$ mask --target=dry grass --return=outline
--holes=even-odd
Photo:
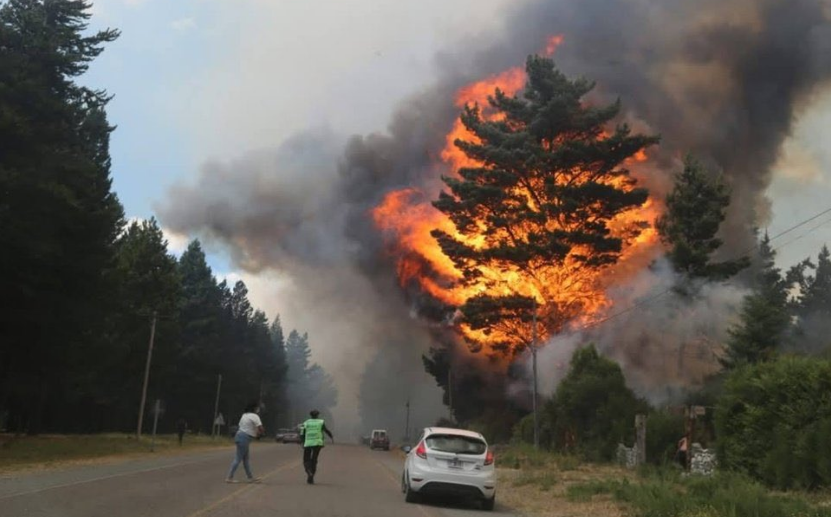
[[[499,501],[516,510],[520,515],[538,517],[622,517],[626,515],[620,503],[613,501],[612,496],[604,494],[596,495],[585,501],[576,502],[568,499],[567,494],[569,487],[595,482],[605,482],[610,479],[622,480],[631,479],[634,475],[626,470],[610,466],[580,464],[573,458],[554,455],[533,455],[525,458],[520,452],[518,461],[511,455],[510,459],[513,466],[520,465],[520,469],[498,468],[500,487],[498,493]],[[510,454],[518,454],[514,451]]]
[[[831,502],[828,492],[807,493],[797,492],[781,493],[773,492],[743,475],[728,472],[720,473],[713,477],[685,476],[679,470],[671,468],[646,467],[634,472],[608,465],[579,464],[575,459],[521,448],[510,448],[502,451],[499,457],[505,459],[499,466],[499,500],[521,515],[531,517],[676,517],[831,517]]]
[[[154,452],[150,451],[151,437],[144,437],[138,442],[133,435],[110,433],[94,435],[56,435],[24,436],[0,435],[0,475],[6,475],[23,471],[38,470],[65,466],[108,462],[132,458],[171,455],[228,446],[230,442],[226,439],[219,438],[215,440],[207,436],[186,436],[183,445],[179,447],[177,435],[157,435]]]

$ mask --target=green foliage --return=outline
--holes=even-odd
[[[610,494],[618,501],[632,507],[636,516],[642,517],[831,517],[831,510],[815,507],[800,498],[772,494],[763,487],[743,476],[732,474],[720,474],[713,477],[697,477],[681,478],[677,475],[661,471],[658,475],[649,477],[638,482],[605,480],[582,483],[568,487],[567,496],[572,501],[586,501],[599,494]]]
[[[150,401],[173,388],[178,374],[175,363],[179,352],[179,305],[181,298],[181,284],[177,261],[167,250],[167,243],[155,219],[131,223],[116,242],[117,251],[115,265],[111,272],[116,295],[108,311],[108,333],[97,352],[100,368],[93,377],[85,379],[84,391],[91,396],[95,404],[109,409],[107,427],[128,429],[126,422],[132,422],[139,402],[152,319],[156,316],[153,383],[148,392]]]
[[[620,111],[619,102],[601,107],[583,100],[595,85],[583,79],[571,81],[556,69],[551,59],[531,56],[526,65],[528,80],[522,97],[510,97],[497,89],[487,107],[467,106],[461,116],[462,123],[477,139],[455,141],[456,146],[470,159],[482,165],[462,168],[457,176],[443,178],[448,188],[434,203],[466,238],[477,240],[477,245],[440,230],[432,232],[442,249],[463,275],[463,283],[480,287],[482,293],[470,298],[461,306],[464,326],[487,333],[490,351],[508,356],[522,350],[532,339],[527,329],[533,307],[530,291],[537,293],[541,337],[556,332],[584,310],[580,296],[586,288],[584,277],[587,271],[602,269],[616,263],[624,246],[644,229],[639,221],[620,231],[610,229],[610,221],[622,213],[642,205],[647,199],[647,190],[637,187],[626,166],[627,160],[646,147],[657,143],[657,137],[632,134],[627,125],[619,125],[609,134],[605,133]],[[492,271],[509,271],[521,277],[521,287],[505,285],[504,275],[493,275]],[[469,339],[472,349],[480,349],[483,343]],[[493,119],[483,112],[502,115]]]
[[[831,486],[831,447],[827,444],[831,428],[831,362],[812,358],[783,357],[775,361],[742,367],[731,373],[727,380],[716,410],[717,446],[720,464],[728,468],[749,474],[771,486],[782,489],[799,488],[812,489]]]
[[[75,81],[103,49],[103,45],[117,38],[117,31],[88,32],[89,4],[82,1],[11,0],[0,4],[0,202],[0,290],[5,298],[0,318],[0,402],[15,409],[12,424],[34,433],[53,423],[42,418],[48,414],[58,415],[68,407],[61,395],[92,374],[95,366],[84,359],[105,331],[102,315],[112,300],[107,272],[115,254],[114,244],[123,223],[122,207],[111,188],[109,146],[110,127],[104,110],[110,97],[104,92],[79,85]]]
[[[575,484],[568,487],[566,493],[566,497],[569,501],[576,502],[587,502],[597,495],[614,493],[619,486],[619,482],[608,480],[594,480],[581,483]]]
[[[170,255],[160,227],[154,219],[124,226],[122,208],[111,187],[109,147],[110,127],[105,110],[111,97],[105,92],[80,85],[78,79],[108,43],[118,38],[118,30],[88,31],[90,3],[83,0],[10,0],[0,3],[0,266],[5,273],[0,279],[4,310],[0,312],[0,416],[12,432],[134,430],[153,316],[157,314],[147,400],[161,399],[164,410],[159,430],[172,430],[176,420],[184,416],[192,430],[210,430],[218,374],[223,375],[220,409],[231,422],[249,401],[261,400],[265,422],[276,422],[286,365],[282,345],[276,347],[266,315],[252,308],[245,285],[217,284],[198,242],[193,242],[179,261]],[[327,385],[320,372],[315,372],[317,384]]]
[[[674,414],[664,411],[656,411],[649,414],[647,419],[646,450],[647,462],[658,465],[665,465],[672,462],[676,452],[678,440],[684,435],[685,429],[683,416]]]
[[[769,238],[766,233],[759,245],[759,251],[756,260],[758,269],[753,293],[745,297],[741,310],[739,323],[730,330],[725,355],[720,361],[728,369],[771,359],[782,344],[791,326],[791,313],[788,305],[788,293],[789,283],[775,266],[775,252],[771,247]]]
[[[831,350],[831,288],[831,254],[826,246],[823,246],[814,264],[810,259],[792,269],[790,276],[797,285],[799,291],[799,295],[793,304],[797,318],[796,335],[798,342],[796,348],[801,351],[812,352],[820,352]],[[807,275],[808,270],[813,271],[813,275]]]
[[[544,427],[550,429],[551,447],[559,451],[580,453],[585,459],[609,461],[614,457],[618,443],[625,441],[631,443],[634,438],[634,418],[637,413],[646,413],[647,403],[638,399],[626,385],[621,369],[616,363],[599,355],[593,345],[577,350],[572,358],[570,370],[542,412]]]
[[[747,258],[717,263],[711,262],[710,257],[724,243],[716,236],[730,202],[729,189],[724,185],[720,178],[714,177],[698,161],[688,156],[685,161],[683,171],[676,176],[675,187],[666,200],[666,212],[657,222],[657,227],[663,241],[670,249],[668,256],[675,269],[690,279],[702,278],[712,280],[727,279],[749,265]]]

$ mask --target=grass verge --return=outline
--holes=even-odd
[[[720,474],[710,478],[685,478],[666,476],[659,477],[651,476],[637,482],[623,481],[611,481],[580,484],[569,487],[566,497],[572,501],[589,500],[594,494],[609,494],[616,500],[634,509],[634,514],[643,517],[831,517],[831,509],[810,504],[801,494],[782,494],[772,493],[760,485],[742,476],[731,474]]]
[[[539,517],[591,516],[600,517],[831,517],[831,493],[775,493],[744,476],[722,472],[711,478],[683,476],[680,471],[672,468],[649,468],[635,472],[608,465],[581,464],[572,457],[563,457],[548,453],[535,453],[531,448],[504,449],[497,458],[499,469],[499,499],[523,515]]]
[[[230,442],[224,438],[213,439],[208,436],[186,436],[182,446],[178,445],[178,437],[174,435],[156,435],[154,452],[150,451],[151,437],[144,437],[138,442],[133,435],[110,433],[93,435],[51,435],[29,436],[0,435],[0,473],[6,473],[22,470],[54,467],[68,463],[76,463],[105,460],[105,459],[149,455],[163,455],[195,450],[229,446]]]

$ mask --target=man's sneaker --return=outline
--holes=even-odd
[[[311,474],[307,474],[307,484],[312,484],[314,483],[314,479],[312,475]]]
[[[225,481],[227,483],[237,483],[237,481],[231,478],[226,478]]]

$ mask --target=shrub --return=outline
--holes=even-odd
[[[673,461],[678,441],[685,434],[684,416],[671,414],[665,411],[657,411],[648,415],[646,438],[647,461],[656,465],[664,465]]]
[[[572,358],[569,372],[559,386],[551,400],[546,403],[543,413],[543,427],[550,431],[552,446],[559,451],[579,453],[589,461],[610,460],[615,456],[618,443],[622,441],[632,442],[634,438],[634,416],[640,412],[646,413],[647,404],[637,398],[627,386],[619,365],[613,361],[599,355],[593,345],[577,350]]]
[[[811,489],[831,485],[831,445],[827,442],[831,432],[831,361],[808,358],[784,357],[772,362],[748,366],[731,373],[727,380],[716,410],[716,425],[718,437],[717,451],[722,465],[748,474],[774,487],[781,489],[802,488]]]

